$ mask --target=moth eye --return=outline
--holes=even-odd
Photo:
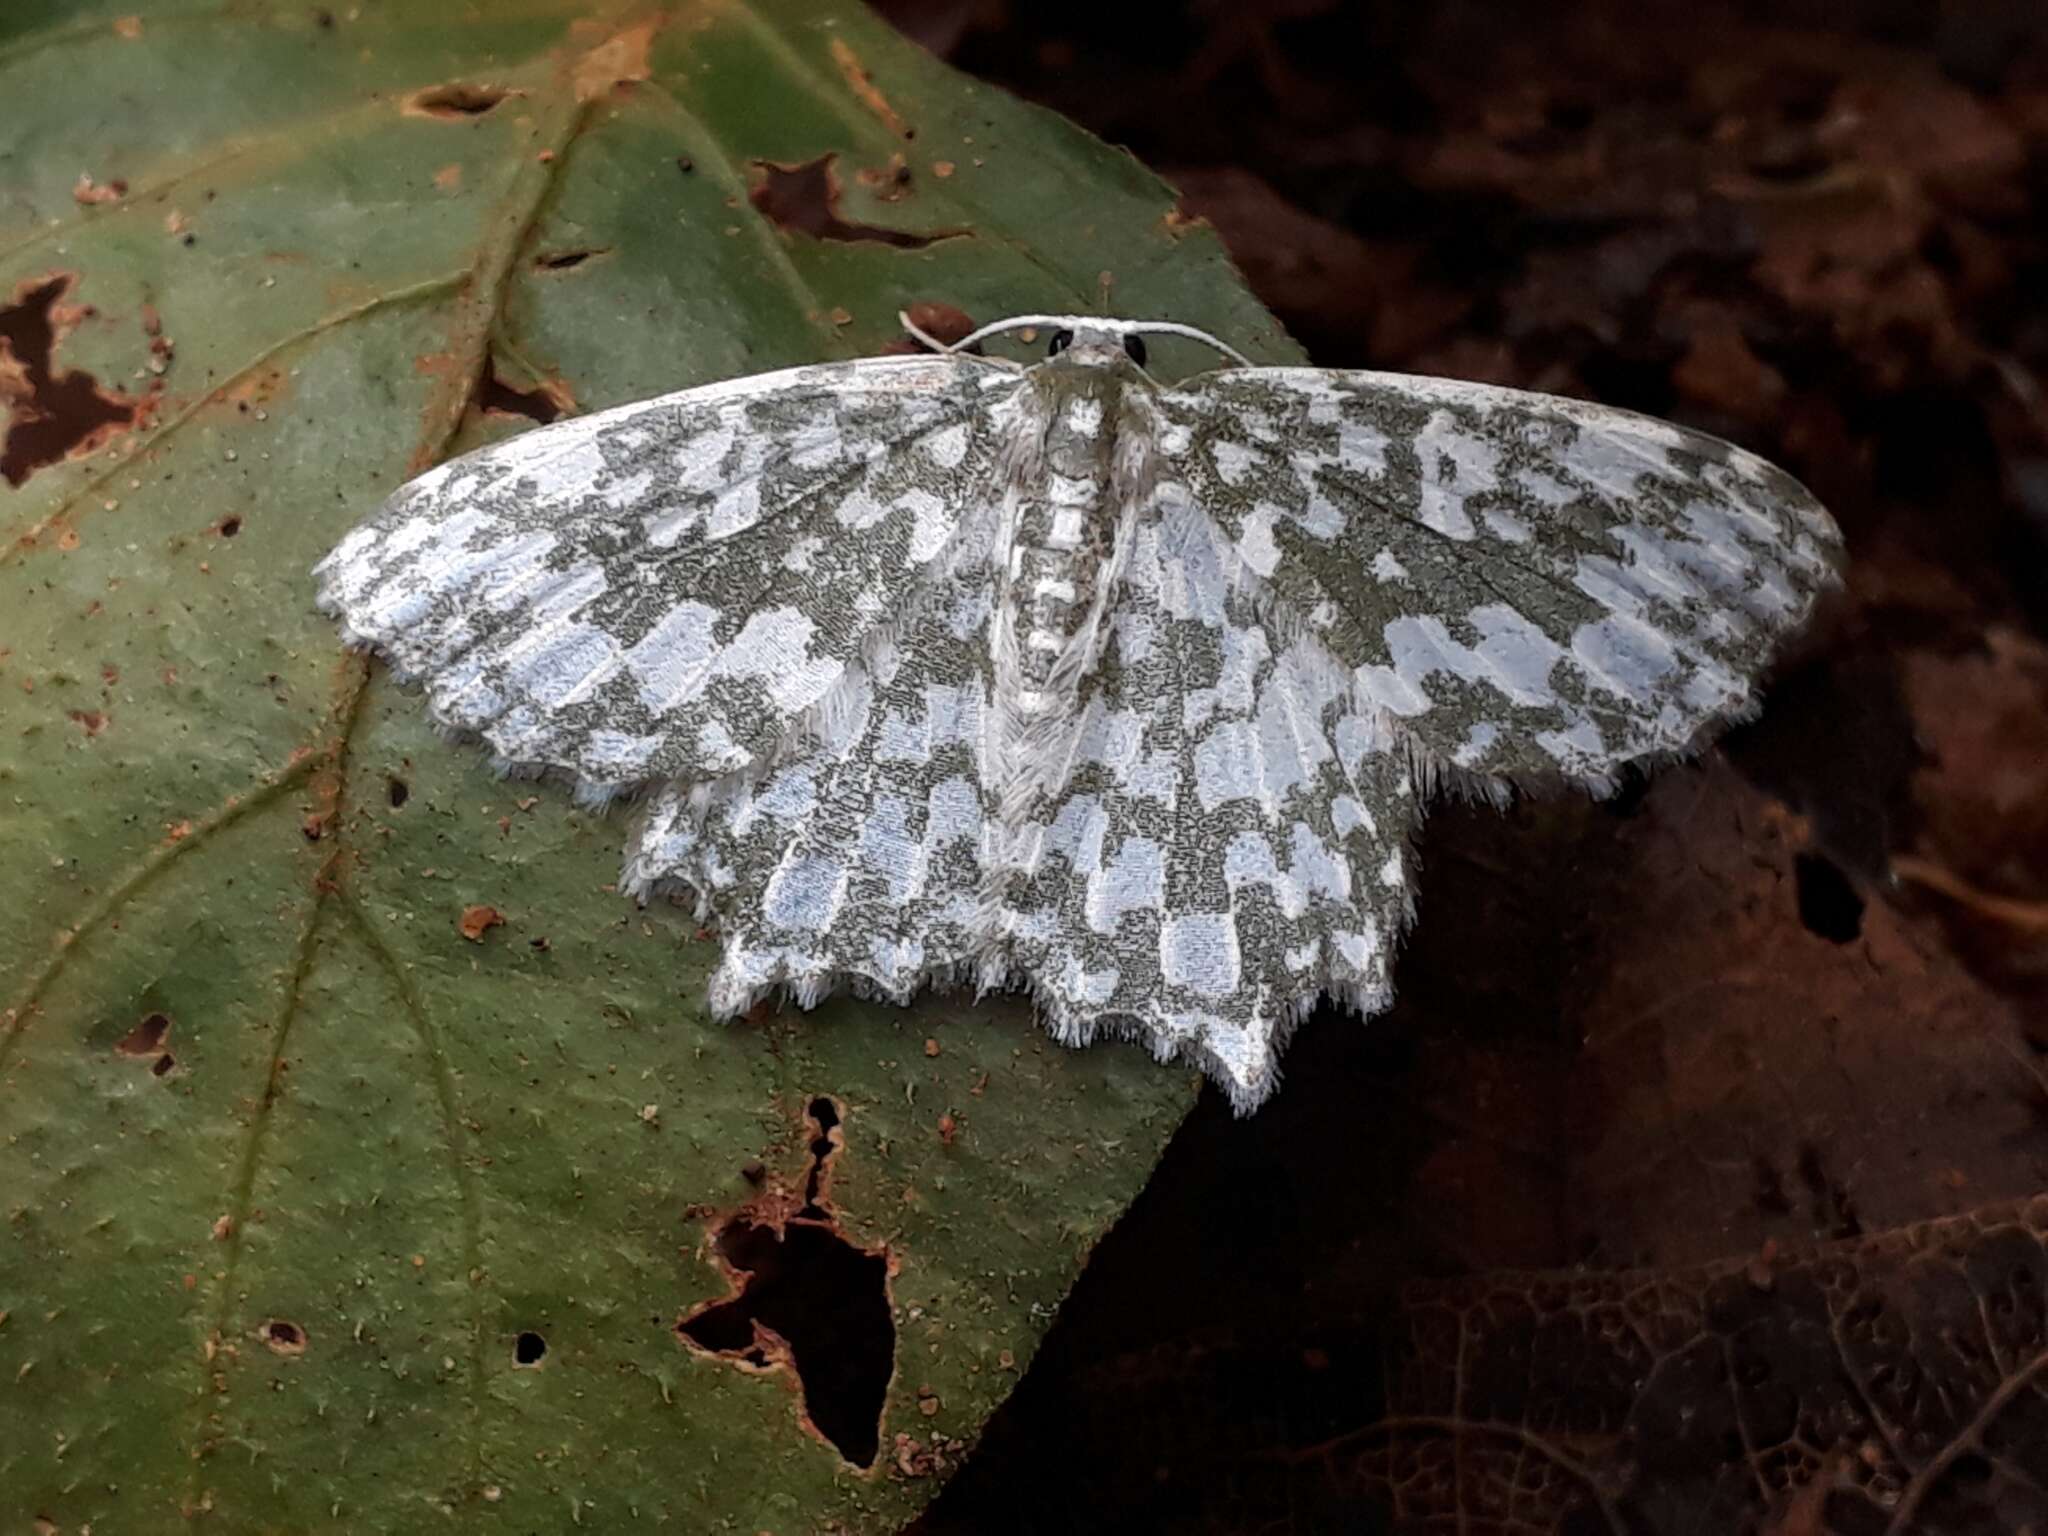
[[[1069,329],[1061,329],[1054,333],[1050,341],[1048,353],[1049,356],[1057,355],[1067,349],[1073,340],[1073,332]]]
[[[1144,367],[1147,361],[1147,351],[1143,338],[1135,334],[1125,334],[1122,339],[1124,349],[1129,357],[1140,367]]]

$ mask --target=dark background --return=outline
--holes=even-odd
[[[1763,716],[1698,763],[1630,786],[1615,800],[1439,810],[1427,828],[1420,917],[1392,1012],[1372,1023],[1319,1015],[1288,1053],[1286,1088],[1249,1122],[1210,1092],[1084,1278],[1013,1397],[919,1527],[927,1536],[1034,1531],[1967,1532],[2048,1529],[2048,404],[2048,7],[1914,2],[1485,5],[1281,0],[1163,5],[891,0],[882,9],[935,51],[1132,149],[1220,230],[1253,287],[1323,364],[1440,373],[1591,397],[1711,429],[1784,463],[1835,510],[1851,544],[1850,588],[1781,668]],[[898,1435],[897,1475],[933,1475],[966,1448]]]

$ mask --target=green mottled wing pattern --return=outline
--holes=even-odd
[[[1834,581],[1842,550],[1833,523],[1799,483],[1754,455],[1703,434],[1620,410],[1549,396],[1430,378],[1296,368],[1219,371],[1160,394],[1162,474],[1176,493],[1217,522],[1245,570],[1265,584],[1354,676],[1363,699],[1386,716],[1429,765],[1497,781],[1569,780],[1605,788],[1624,763],[1694,750],[1716,725],[1745,714],[1775,644],[1804,621],[1820,591]]]
[[[719,928],[724,954],[711,983],[711,1006],[721,1016],[744,1012],[761,996],[780,990],[807,1006],[849,982],[901,1002],[931,980],[960,973],[984,946],[979,904],[985,805],[979,756],[990,688],[987,637],[991,583],[983,566],[947,578],[888,639],[853,670],[830,708],[819,712],[781,761],[709,784],[671,783],[656,791],[637,820],[622,884],[637,896],[674,884],[691,889]]]
[[[1243,1110],[1260,1104],[1279,1082],[1279,1054],[1295,1024],[1325,994],[1369,1015],[1391,1000],[1393,955],[1412,915],[1412,840],[1423,815],[1406,755],[1356,706],[1345,676],[1314,640],[1276,625],[1248,587],[1229,578],[1231,555],[1206,517],[1172,507],[1140,526],[1123,573],[1109,648],[1083,689],[1065,782],[1035,806],[1024,830],[1038,840],[1035,870],[1009,892],[1009,949],[1059,1037],[1080,1044],[1102,1033],[1136,1035],[1163,1058],[1181,1053],[1200,1062]]]
[[[843,679],[868,637],[948,558],[995,475],[1002,402],[1019,385],[1016,373],[949,357],[889,357],[805,367],[716,384],[546,426],[456,459],[405,485],[316,568],[321,607],[341,618],[348,640],[380,649],[401,676],[421,681],[438,724],[486,740],[505,767],[565,772],[593,800],[654,780],[713,777],[757,762]]]

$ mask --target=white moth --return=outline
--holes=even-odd
[[[1746,714],[1774,644],[1803,621],[1841,559],[1839,531],[1801,485],[1752,454],[1678,426],[1582,402],[1434,378],[1250,364],[1218,340],[1173,323],[1024,315],[935,353],[823,364],[732,380],[550,425],[447,463],[405,486],[318,565],[319,604],[423,690],[439,725],[487,741],[505,771],[564,773],[590,802],[652,785],[632,831],[623,884],[634,895],[687,887],[724,941],[709,1002],[724,1017],[778,991],[806,1006],[841,988],[903,1001],[929,982],[1028,987],[1061,1042],[1124,1034],[1201,1064],[1245,1112],[1269,1095],[1290,1029],[1326,993],[1369,1015],[1388,1005],[1394,949],[1412,914],[1413,839],[1440,784],[1493,796],[1548,780],[1606,791],[1623,765],[1696,751],[1718,725]],[[1143,334],[1197,338],[1239,363],[1168,388],[1144,372]],[[1028,326],[1056,332],[1048,359],[1030,367],[963,351],[981,337]]]

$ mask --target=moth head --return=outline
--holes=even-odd
[[[1134,329],[1091,326],[1085,323],[1056,329],[1048,342],[1047,358],[1064,358],[1066,366],[1089,368],[1116,367],[1124,363],[1135,364],[1140,370],[1145,366],[1147,354],[1143,338]]]

